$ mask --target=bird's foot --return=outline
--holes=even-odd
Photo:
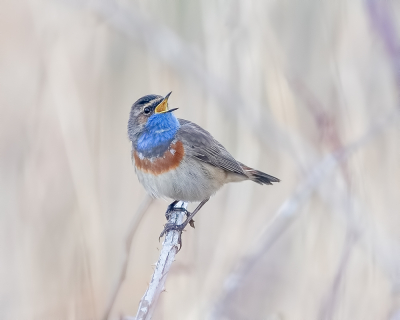
[[[186,223],[183,223],[179,225],[172,223],[167,223],[166,225],[165,223],[164,229],[161,234],[160,233],[159,239],[165,235],[170,231],[178,231],[179,233],[178,241],[179,247],[178,252],[179,252],[182,246],[182,242],[181,237],[183,231],[186,225]]]
[[[165,214],[167,220],[169,220],[172,213],[172,212],[177,211],[184,212],[187,218],[189,217],[191,213],[184,208],[176,208],[175,206],[178,202],[179,201],[174,201],[169,205]],[[189,225],[193,228],[195,228],[194,222],[195,222],[192,218],[189,222]]]

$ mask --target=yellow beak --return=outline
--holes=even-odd
[[[169,111],[168,106],[168,99],[172,91],[169,93],[168,93],[155,109],[155,113],[157,114],[161,113],[165,113]]]

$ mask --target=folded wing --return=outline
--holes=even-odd
[[[194,123],[183,119],[178,119],[181,126],[177,133],[178,140],[181,140],[186,148],[186,155],[194,157],[201,161],[220,168],[224,170],[248,177],[248,176],[243,169],[240,163],[233,158],[233,157],[218,141],[214,139],[210,133]]]

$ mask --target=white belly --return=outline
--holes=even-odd
[[[200,162],[192,160],[190,162],[183,160],[177,168],[165,173],[154,175],[143,171],[135,167],[138,178],[140,182],[145,188],[148,193],[153,196],[159,198],[170,198],[174,200],[180,200],[190,202],[196,202],[201,201],[210,197],[227,181],[227,175],[225,171],[219,168]]]

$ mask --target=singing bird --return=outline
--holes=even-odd
[[[275,177],[249,167],[234,159],[232,155],[207,131],[196,124],[187,120],[176,118],[172,112],[178,109],[168,109],[168,99],[171,92],[164,97],[157,95],[147,95],[137,100],[131,107],[128,125],[128,135],[132,145],[132,159],[137,177],[148,193],[154,197],[161,198],[169,198],[175,200],[168,206],[167,215],[178,201],[193,202],[201,202],[192,213],[186,211],[187,219],[180,225],[171,224],[167,223],[160,237],[170,230],[176,230],[182,232],[188,223],[194,227],[192,218],[209,199],[213,195],[226,183],[250,180],[260,184],[270,184],[281,181]]]

